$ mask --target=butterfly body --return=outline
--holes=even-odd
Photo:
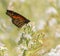
[[[7,10],[6,14],[10,16],[12,19],[12,23],[14,24],[19,28],[20,28],[24,25],[30,22],[31,21],[27,19],[21,15],[17,13],[10,10]]]

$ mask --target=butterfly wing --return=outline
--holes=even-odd
[[[7,10],[6,14],[10,16],[12,19],[13,24],[14,24],[19,28],[26,24],[30,22],[31,21],[27,19],[21,15],[17,13],[10,10]]]
[[[26,24],[26,21],[25,23],[26,19],[25,21],[23,20],[17,19],[19,20],[15,19],[12,19],[13,24],[14,24],[19,28]],[[29,22],[28,20],[27,24]]]

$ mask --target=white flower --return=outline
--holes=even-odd
[[[21,44],[20,47],[22,49],[27,50],[29,49],[25,46]]]
[[[5,53],[4,56],[9,56],[8,53]]]
[[[55,49],[60,49],[60,45],[59,45],[55,47],[57,48]]]
[[[0,50],[9,50],[5,47],[1,47],[0,45]]]
[[[5,47],[3,46],[6,46],[2,43],[0,43],[0,50],[4,50],[2,49],[7,50],[9,50]]]
[[[31,48],[31,47],[34,43],[31,41],[29,41],[28,47]]]
[[[20,2],[25,2],[25,0],[20,0]]]
[[[1,34],[0,36],[0,40],[5,39],[6,35],[5,37],[5,34]]]
[[[8,33],[2,33],[4,34],[0,34],[0,40],[2,40],[6,38],[10,38],[8,37]]]
[[[57,52],[55,51],[57,50],[52,48],[50,52]]]
[[[50,56],[55,56],[57,55],[53,52],[51,52],[47,55]]]
[[[10,2],[8,8],[9,10],[13,10],[14,6],[13,8],[13,3],[17,0],[10,0]]]
[[[57,23],[57,20],[54,18],[52,18],[49,22],[49,26],[55,26],[53,25]]]
[[[60,37],[60,33],[58,31],[57,33],[56,31],[55,36],[59,38]]]
[[[44,29],[44,27],[46,24],[47,23],[43,20],[40,20],[38,24],[38,27],[36,28],[40,29]]]
[[[31,35],[27,34],[25,34],[24,37],[31,39],[32,38]]]
[[[60,56],[60,45],[58,45],[58,47],[57,45],[55,49],[51,49],[51,50],[48,54],[48,56]]]
[[[20,45],[15,48],[18,54],[18,56],[22,56],[23,52],[23,50],[21,50],[21,45]]]
[[[53,7],[51,7],[46,10],[46,14],[57,14],[57,12],[55,8]]]
[[[58,28],[57,28],[55,33],[55,37],[60,38],[60,29]]]

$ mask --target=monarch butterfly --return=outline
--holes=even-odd
[[[12,23],[14,24],[19,28],[20,28],[24,25],[30,22],[31,21],[27,19],[21,15],[13,11],[9,10],[7,10],[6,14],[12,18]]]

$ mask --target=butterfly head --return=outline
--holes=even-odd
[[[7,10],[6,14],[10,16],[11,18],[13,15],[12,11],[8,10]]]

